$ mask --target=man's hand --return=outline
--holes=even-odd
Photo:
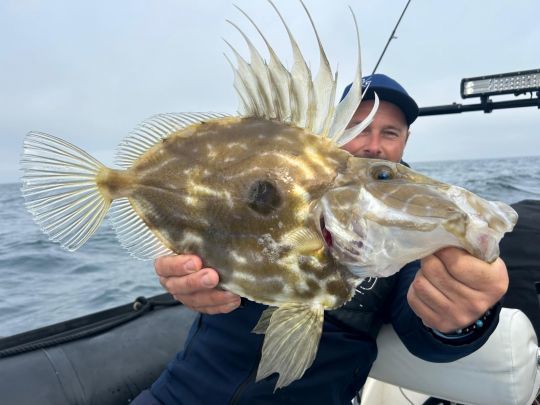
[[[209,314],[227,313],[237,308],[240,304],[240,297],[230,292],[216,289],[219,279],[217,272],[214,269],[208,268],[201,269],[202,265],[202,261],[199,257],[191,255],[182,255],[178,256],[167,256],[159,258],[155,261],[155,270],[160,280],[161,285],[178,300],[188,307],[196,311]]]
[[[508,276],[505,264],[500,258],[490,264],[476,258],[461,249],[451,247],[440,250],[421,261],[421,268],[418,272],[408,291],[407,299],[414,312],[421,318],[425,325],[444,333],[451,333],[457,330],[468,326],[484,315],[486,311],[498,302],[505,293],[508,287]]]

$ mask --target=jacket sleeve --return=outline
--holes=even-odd
[[[480,348],[486,342],[498,323],[500,304],[491,309],[492,315],[488,323],[482,329],[475,332],[472,336],[456,339],[448,339],[436,335],[424,325],[420,318],[413,311],[407,302],[407,292],[420,266],[420,261],[415,261],[402,268],[399,273],[394,296],[392,300],[390,311],[390,320],[396,332],[403,343],[412,354],[424,360],[432,362],[451,362],[468,355]]]

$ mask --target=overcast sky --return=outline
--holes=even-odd
[[[261,49],[265,49],[252,27],[228,0],[106,0],[81,1],[55,0],[1,0],[0,6],[0,182],[14,182],[19,178],[18,164],[23,137],[29,130],[38,130],[59,136],[81,147],[108,164],[112,164],[115,147],[127,133],[142,120],[156,113],[169,112],[212,111],[235,113],[238,105],[232,85],[233,74],[223,55],[228,50],[221,38],[229,40],[247,57],[246,48],[239,34],[224,19],[231,19],[238,23]],[[540,0],[455,0],[449,1],[413,0],[378,71],[397,78],[421,106],[471,102],[460,99],[459,86],[461,78],[540,68]],[[530,107],[484,114],[479,112],[439,117],[423,117],[414,124],[405,157],[409,161],[443,160],[540,155],[540,109]],[[353,22],[347,6],[351,6],[358,17],[361,33],[364,74],[371,72],[407,0],[306,0],[320,33],[332,66],[338,68],[340,89],[352,79],[355,67],[355,38]],[[285,32],[269,4],[262,0],[235,0],[237,4],[257,21],[280,56],[290,67],[291,55]],[[291,0],[275,0],[315,71],[319,63],[314,35],[299,3]]]

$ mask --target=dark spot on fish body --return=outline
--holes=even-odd
[[[255,211],[261,214],[266,215],[278,208],[281,204],[282,200],[281,196],[277,188],[271,182],[264,180],[258,180],[251,185],[248,191],[248,206]]]

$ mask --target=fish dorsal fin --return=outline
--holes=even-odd
[[[329,138],[336,141],[339,145],[343,145],[339,141],[361,101],[363,96],[362,89],[361,55],[360,47],[359,30],[354,12],[350,9],[352,15],[357,36],[357,67],[355,76],[349,91],[342,101],[337,105],[335,112],[329,131]]]
[[[237,7],[240,12],[242,12],[255,28],[258,32],[266,45],[270,56],[270,60],[267,67],[270,81],[271,88],[274,97],[272,101],[275,108],[276,118],[284,122],[291,122],[291,109],[289,84],[291,80],[290,72],[285,68],[263,33],[247,13]],[[237,88],[237,92],[241,98],[243,94]],[[231,64],[236,77],[237,76],[237,72]],[[248,111],[245,109],[241,109],[241,111]]]
[[[308,128],[307,124],[312,121],[310,111],[313,107],[313,85],[311,72],[292,33],[281,14],[273,2],[269,0],[269,2],[276,12],[282,22],[287,33],[293,54],[293,62],[291,70],[290,94],[292,95],[291,100],[291,108],[293,123],[303,128]]]
[[[314,134],[327,137],[341,145],[345,136],[349,137],[351,132],[344,134],[347,126],[362,98],[361,67],[359,32],[354,14],[351,10],[357,35],[358,51],[357,71],[351,89],[342,102],[335,106],[337,73],[333,74],[313,21],[304,3],[300,1],[306,12],[314,31],[319,49],[320,59],[319,71],[314,80],[310,70],[291,31],[275,5],[268,0],[282,22],[288,35],[291,48],[293,52],[293,64],[290,70],[286,69],[257,25],[244,11],[240,10],[256,28],[267,46],[270,56],[270,62],[266,64],[246,35],[234,24],[246,41],[251,55],[249,62],[241,58],[236,50],[228,43],[236,56],[238,64],[233,70],[235,75],[235,88],[240,99],[240,115],[280,120],[306,129]]]
[[[328,60],[314,22],[305,4],[301,0],[301,3],[309,19],[317,40],[319,52],[319,71],[313,83],[313,87],[315,103],[317,110],[314,115],[311,129],[315,134],[327,133],[331,123],[330,119],[333,115],[334,109],[334,105],[337,77],[337,72],[333,74]]]
[[[269,118],[276,118],[273,101],[273,90],[270,84],[270,79],[269,72],[263,59],[250,40],[238,26],[234,22],[227,20],[230,24],[238,30],[248,45],[250,51],[251,65],[254,79],[256,83],[262,86],[263,91],[259,92],[260,100],[263,110],[267,112]],[[241,11],[243,12],[240,8],[236,7]]]
[[[203,122],[209,120],[222,118],[229,115],[221,113],[166,113],[155,115],[144,121],[136,128],[122,141],[118,147],[115,162],[119,166],[123,168],[129,168],[139,157],[156,144],[170,135],[191,125]]]
[[[370,112],[366,118],[358,124],[350,128],[345,129],[342,134],[336,142],[340,147],[344,145],[354,138],[359,134],[365,130],[371,123],[378,109],[380,101],[378,95],[375,91],[374,94],[374,104]]]
[[[122,246],[128,250],[132,256],[142,260],[153,259],[162,256],[173,254],[173,251],[168,248],[164,244],[150,229],[136,212],[127,198],[122,198],[114,200],[110,211],[111,221],[117,237]]]

